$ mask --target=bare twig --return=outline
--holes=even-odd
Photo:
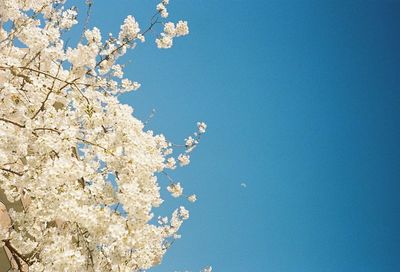
[[[10,169],[4,168],[1,167],[0,170],[14,174],[19,176],[23,176],[23,173],[20,173]]]
[[[5,123],[10,123],[21,128],[25,128],[25,125],[23,125],[11,120],[3,118],[4,117],[0,117],[0,121],[7,122]]]

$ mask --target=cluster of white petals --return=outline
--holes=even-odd
[[[204,134],[206,131],[207,125],[203,122],[198,122],[197,124],[198,128],[198,132],[201,134]]]
[[[176,198],[181,196],[183,192],[183,188],[181,186],[179,182],[178,183],[174,183],[168,186],[167,189],[170,192],[172,196]]]
[[[134,17],[130,15],[124,20],[124,22],[122,26],[121,24],[121,29],[119,35],[119,40],[122,44],[124,41],[128,41],[134,39],[135,39],[140,32],[139,24],[136,22]]]
[[[165,169],[175,169],[177,165],[177,161],[179,162],[179,166],[183,167],[188,165],[190,162],[190,157],[189,153],[191,153],[198,144],[201,138],[206,131],[207,125],[203,122],[197,122],[197,131],[193,133],[193,136],[190,136],[185,139],[185,144],[183,145],[169,144],[164,146],[165,150],[164,155],[170,155],[173,151],[169,146],[183,147],[185,148],[184,152],[179,154],[176,158],[174,157],[168,157],[165,162]],[[180,183],[175,181],[167,174],[163,172],[167,177],[171,183],[167,188],[171,195],[176,198],[181,196],[185,196],[189,202],[193,203],[197,201],[197,196],[194,194],[187,196],[183,194],[183,189]]]
[[[188,196],[188,200],[193,203],[197,201],[197,196],[195,194],[191,194],[193,195]]]
[[[180,237],[178,231],[184,220],[188,219],[190,213],[183,207],[178,208],[172,213],[170,221],[166,216],[156,224],[151,223],[154,208],[162,204],[158,174],[176,168],[176,160],[181,166],[189,164],[189,154],[198,143],[200,135],[205,132],[206,124],[199,123],[197,133],[185,140],[186,153],[173,158],[172,145],[161,135],[145,130],[144,124],[132,115],[134,109],[119,102],[118,95],[140,88],[140,83],[124,78],[123,66],[116,62],[130,48],[134,48],[137,40],[144,41],[145,34],[157,26],[158,20],[168,16],[167,10],[168,0],[163,0],[157,7],[158,14],[147,29],[141,32],[139,25],[133,16],[128,16],[124,21],[116,38],[111,35],[104,41],[99,28],[85,29],[83,34],[84,40],[67,47],[62,35],[77,23],[77,11],[75,7],[68,8],[64,0],[0,0],[0,227],[0,255],[5,254],[14,270],[35,272],[54,271],[142,271],[160,263],[171,241]],[[158,47],[164,48],[172,47],[172,38],[188,34],[187,22],[180,21],[176,24],[166,22],[161,38],[156,40]],[[177,198],[184,193],[180,183],[173,183],[166,188]],[[196,194],[187,197],[190,202],[196,201]]]
[[[185,166],[189,164],[190,162],[190,156],[185,154],[181,154],[178,156],[178,160],[181,166]]]
[[[169,14],[167,10],[167,7],[165,7],[169,4],[169,0],[162,0],[162,2],[157,5],[156,8],[159,13],[160,13],[161,17],[166,18],[170,15]]]
[[[174,23],[170,22],[164,24],[164,31],[156,41],[158,47],[161,48],[168,48],[172,47],[173,43],[173,39],[176,37],[184,36],[189,34],[189,29],[186,21],[180,21],[175,25]]]

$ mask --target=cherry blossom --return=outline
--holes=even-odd
[[[142,271],[160,263],[172,240],[180,238],[179,230],[183,222],[189,218],[189,211],[180,205],[169,217],[163,216],[159,223],[153,223],[154,208],[163,204],[160,192],[160,187],[165,187],[175,198],[183,195],[183,188],[166,172],[176,168],[176,159],[181,166],[189,164],[189,155],[184,154],[174,157],[175,147],[161,134],[157,135],[145,128],[145,123],[133,116],[133,107],[120,103],[118,95],[139,89],[141,84],[133,79],[124,78],[124,67],[118,60],[130,49],[134,49],[138,41],[143,42],[149,32],[162,31],[155,40],[158,48],[170,48],[175,38],[189,34],[187,21],[163,22],[168,15],[167,7],[170,1],[164,0],[158,4],[149,26],[141,27],[133,15],[127,16],[121,26],[117,36],[107,35],[103,38],[100,29],[84,27],[81,40],[76,44],[67,44],[62,35],[77,24],[77,9],[63,0],[0,0],[0,242],[0,250],[4,249],[15,271]],[[198,132],[186,139],[183,152],[190,153],[199,142],[200,135],[205,132],[206,124],[198,123]],[[187,197],[190,202],[196,201],[196,195]],[[87,1],[89,8],[94,3]]]

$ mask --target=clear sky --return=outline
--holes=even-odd
[[[166,201],[172,203],[160,213],[183,203],[191,210],[191,219],[182,227],[182,239],[175,243],[165,257],[161,265],[150,272],[197,271],[210,263],[217,272],[267,271],[272,272],[369,272],[400,272],[400,111],[400,1],[338,1],[196,0],[172,0],[169,8],[172,21],[183,18],[189,21],[191,34],[187,37],[176,39],[174,48],[160,51],[153,42],[154,36],[147,36],[148,41],[128,54],[130,61],[127,70],[128,77],[142,83],[141,90],[123,97],[123,101],[133,106],[137,117],[145,121],[153,108],[158,111],[147,127],[178,143],[195,130],[195,121],[204,120],[208,125],[208,133],[192,156],[192,164],[173,173],[188,193],[195,192],[200,200],[194,204],[177,201],[166,195]],[[106,32],[118,33],[118,26],[128,14],[133,14],[145,29],[157,2],[152,0],[96,0],[90,26],[98,26]],[[160,183],[167,184],[167,180],[160,176]]]

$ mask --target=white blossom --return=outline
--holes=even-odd
[[[113,76],[120,78],[121,78],[123,77],[123,73],[122,66],[118,64],[114,65],[110,68],[113,70]]]
[[[198,122],[197,124],[199,133],[202,134],[206,132],[207,125],[203,122]]]
[[[137,37],[140,31],[139,24],[138,24],[133,16],[130,15],[126,17],[122,26],[121,24],[121,29],[119,33],[119,41],[121,42],[130,41]]]
[[[181,196],[183,192],[183,188],[181,186],[179,182],[178,183],[174,183],[168,186],[167,189],[170,192],[172,196],[176,198]]]
[[[187,147],[189,148],[196,144],[196,142],[190,135],[185,141],[186,148]]]
[[[169,157],[166,162],[166,167],[170,169],[175,169],[176,167],[176,161],[173,157]]]
[[[161,17],[166,18],[167,18],[169,14],[168,13],[166,6],[167,4],[168,6],[168,1],[163,1],[157,5],[156,8],[159,13],[160,13]]]
[[[184,208],[186,207],[181,206],[178,211],[179,211],[179,213],[180,217],[184,220],[187,220],[189,217],[189,211]]]
[[[89,44],[90,43],[95,43],[100,45],[101,41],[101,33],[99,29],[95,27],[91,30],[86,30],[84,34]]]
[[[130,92],[128,91],[136,90],[140,88],[141,84],[137,82],[133,82],[128,79],[123,79],[122,82],[122,88],[123,88],[125,92]]]
[[[212,272],[212,267],[210,266],[205,267],[204,270],[203,268],[201,272]]]
[[[167,49],[167,48],[171,48],[173,44],[173,37],[165,34],[163,33],[161,33],[161,37],[156,39],[156,43],[159,49],[160,48]]]
[[[186,153],[188,153],[192,152],[195,147],[196,147],[198,143],[199,145],[199,141],[196,139],[195,139],[191,136],[189,136],[185,141]]]
[[[158,47],[159,48],[169,48],[173,46],[173,38],[188,35],[189,31],[188,25],[186,21],[179,21],[176,25],[172,22],[168,22],[164,24],[164,28],[163,33],[161,33],[159,38],[155,40]]]
[[[177,37],[182,36],[184,36],[189,34],[189,30],[188,26],[187,21],[178,21],[177,26],[176,24],[175,34]]]
[[[170,22],[167,22],[164,26],[164,33],[167,35],[171,36],[175,36],[175,31],[176,31],[174,23]]]
[[[197,196],[194,194],[193,194],[189,196],[188,199],[189,201],[193,203],[197,201]]]
[[[190,156],[185,154],[181,154],[178,156],[178,160],[181,166],[185,166],[189,164],[190,162]]]

